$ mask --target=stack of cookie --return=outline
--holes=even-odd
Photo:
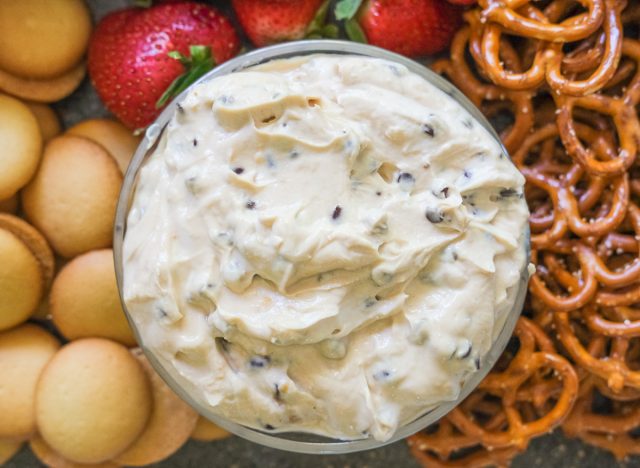
[[[91,18],[89,10],[83,0],[21,0],[0,2],[0,90],[21,98],[39,102],[55,102],[71,94],[81,83],[86,71],[86,66],[83,59],[88,43],[91,31]]]
[[[199,441],[225,438],[228,434],[200,417],[165,385],[140,352],[121,307],[116,284],[111,243],[116,204],[125,169],[140,140],[118,122],[108,119],[92,119],[80,123],[64,132],[56,114],[48,105],[20,100],[54,101],[74,90],[84,74],[83,57],[91,25],[86,6],[81,0],[25,0],[0,3],[0,216],[0,465],[9,460],[27,440],[33,452],[44,464],[56,468],[82,466],[140,466],[160,461],[178,450],[191,436]],[[30,21],[6,21],[7,17],[28,17]],[[70,86],[57,88],[54,84],[74,81]],[[39,50],[46,41],[48,50]],[[70,79],[80,70],[79,79]]]

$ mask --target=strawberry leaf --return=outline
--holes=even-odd
[[[356,19],[352,18],[345,22],[345,31],[349,39],[355,42],[367,43],[367,39],[365,34],[360,25]]]
[[[334,12],[335,16],[337,20],[349,20],[353,18],[361,5],[362,0],[341,0],[337,2]]]
[[[176,78],[165,91],[156,103],[156,108],[161,108],[171,99],[178,95],[198,79],[210,70],[214,68],[216,64],[212,56],[210,47],[201,45],[192,45],[189,49],[189,56],[187,57],[177,51],[168,52],[168,56],[180,62],[185,67],[185,72]]]
[[[152,6],[153,0],[134,0],[134,2],[133,2],[136,7],[143,8],[149,8]]]

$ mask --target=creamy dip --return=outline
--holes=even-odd
[[[198,402],[225,418],[264,431],[303,431],[344,439],[371,437],[385,441],[401,426],[439,404],[456,399],[465,380],[478,370],[512,307],[526,263],[525,234],[528,212],[523,196],[524,181],[492,136],[453,99],[401,65],[362,56],[315,56],[275,61],[195,86],[179,106],[152,155],[142,167],[129,215],[124,246],[124,299],[145,344]]]

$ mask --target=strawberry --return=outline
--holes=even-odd
[[[304,37],[337,37],[338,31],[337,26],[330,24],[325,24],[329,2],[324,0],[233,0],[232,4],[239,22],[252,43],[258,47],[284,41],[300,39]]]
[[[345,20],[345,28],[348,36],[353,40],[365,42],[411,57],[416,57],[434,54],[446,50],[455,32],[462,23],[462,10],[442,0],[364,0],[341,0],[336,4],[335,13],[336,19]]]
[[[231,58],[239,51],[240,43],[237,34],[228,19],[218,10],[213,7],[193,2],[168,2],[145,8],[135,7],[117,11],[106,16],[98,25],[91,38],[88,55],[88,69],[91,80],[106,107],[131,129],[144,128],[155,119],[166,102],[215,65]]]

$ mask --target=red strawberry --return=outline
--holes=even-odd
[[[445,50],[462,22],[462,10],[442,0],[364,0],[340,0],[336,6],[336,19],[347,19],[345,26],[347,33],[351,39],[361,41],[365,40],[371,44],[411,57],[415,57],[434,54]]]
[[[337,26],[324,24],[329,3],[322,0],[233,0],[232,4],[240,24],[251,41],[259,47],[278,42],[300,39],[306,36],[313,35],[319,37],[324,36],[337,37]]]
[[[131,129],[143,128],[153,121],[160,111],[156,104],[168,87],[175,81],[172,91],[177,93],[214,66],[234,56],[240,48],[240,43],[234,28],[226,17],[213,7],[193,2],[174,2],[157,5],[150,8],[129,8],[109,14],[98,25],[91,39],[88,56],[88,67],[91,80],[106,107]],[[187,75],[176,80],[186,69]],[[187,58],[191,52],[195,56]]]

